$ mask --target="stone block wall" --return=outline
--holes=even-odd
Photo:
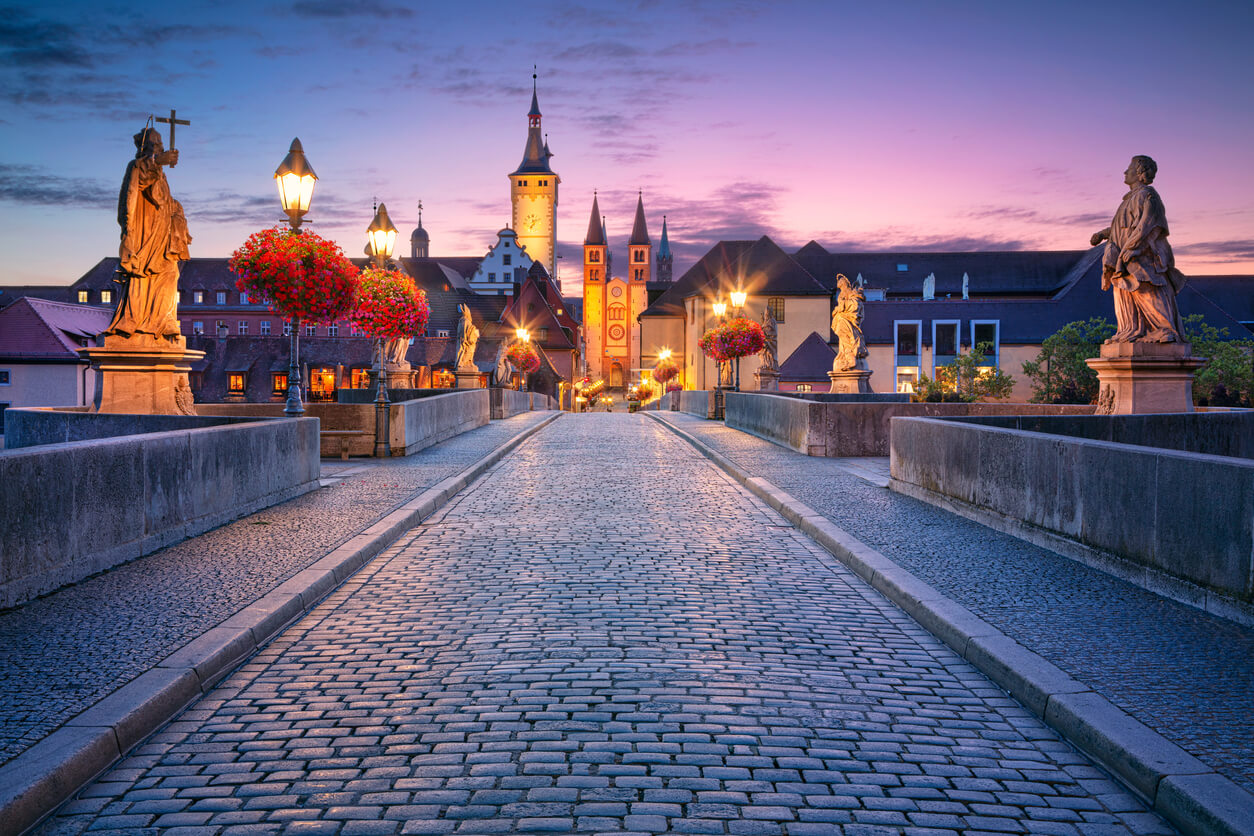
[[[1254,460],[992,427],[969,421],[897,418],[892,421],[891,471],[895,490],[952,500],[979,511],[1051,533],[1247,603],[1254,602]],[[1162,419],[1163,426],[1174,425],[1175,416],[1137,416]]]
[[[0,529],[0,607],[9,607],[247,514],[317,488],[319,475],[318,421],[309,419],[258,421],[44,445],[0,452],[0,507],[4,508],[5,524]]]

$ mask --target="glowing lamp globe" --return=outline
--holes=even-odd
[[[275,177],[283,210],[291,220],[293,228],[298,228],[301,219],[309,209],[317,176],[304,154],[299,138],[294,138],[287,155],[276,170]]]
[[[396,227],[391,222],[384,203],[379,203],[375,216],[367,230],[368,234],[368,246],[371,255],[377,258],[388,259],[393,253],[398,232]]]

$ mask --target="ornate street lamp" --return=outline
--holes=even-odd
[[[305,156],[299,138],[294,138],[287,154],[276,170],[274,175],[280,196],[281,204],[293,233],[298,235],[303,218],[310,206],[317,176]],[[297,416],[304,413],[301,397],[299,362],[299,339],[300,321],[298,317],[291,320],[290,361],[288,373],[288,395],[283,414]]]
[[[375,457],[389,457],[391,453],[388,426],[389,400],[386,383],[386,371],[384,357],[386,342],[383,337],[376,337],[374,349],[375,356],[374,371],[376,382],[375,413]],[[390,220],[384,203],[379,203],[372,221],[367,229],[368,241],[368,251],[376,265],[381,269],[392,255],[397,237],[397,230]]]
[[[529,330],[523,327],[518,327],[515,332],[518,339],[524,343],[529,343],[530,335]],[[526,391],[526,373],[520,373],[520,391]]]
[[[304,215],[309,211],[315,183],[318,178],[305,156],[299,139],[294,137],[287,155],[276,170],[274,175],[277,185],[283,210],[288,216],[288,222],[294,232],[298,232]]]
[[[748,295],[743,290],[737,290],[730,293],[731,300],[734,311],[734,315],[739,317],[743,315],[743,309]],[[735,377],[734,390],[740,392],[740,356],[737,356],[735,366]]]

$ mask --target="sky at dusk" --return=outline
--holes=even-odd
[[[252,232],[282,219],[272,175],[295,135],[319,176],[310,228],[360,256],[375,197],[386,202],[407,249],[421,199],[434,255],[481,255],[510,220],[508,175],[523,157],[533,64],[538,65],[539,101],[561,183],[557,230],[564,291],[577,293],[582,241],[595,188],[622,265],[637,191],[642,190],[655,246],[667,214],[677,276],[717,240],[770,237],[791,250],[813,238],[830,250],[1083,249],[1091,233],[1107,224],[1125,190],[1121,175],[1133,153],[1155,157],[1179,266],[1193,274],[1254,273],[1254,2],[826,2],[665,0],[610,3],[341,0],[278,2],[45,2],[0,7],[0,284],[68,284],[118,248],[117,191],[145,118],[175,109],[192,124],[176,131],[181,161],[167,176],[189,219],[193,257],[225,257]]]

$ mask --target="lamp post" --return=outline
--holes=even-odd
[[[734,316],[739,317],[743,316],[743,308],[747,298],[747,294],[739,289],[730,293],[732,305],[734,310]],[[740,392],[740,357],[738,356],[735,363],[735,377],[734,390]]]
[[[387,457],[391,455],[388,427],[389,400],[386,383],[386,373],[384,357],[386,341],[381,335],[375,338],[375,353],[374,372],[376,383],[375,412],[375,457]],[[379,203],[372,221],[367,230],[368,238],[368,250],[376,266],[382,269],[393,253],[397,232],[388,215],[385,204]]]
[[[528,330],[523,327],[518,327],[516,330],[516,335],[518,339],[524,343],[529,343],[530,335]],[[522,373],[520,376],[520,391],[527,391],[526,386],[526,374]]]
[[[721,420],[724,415],[724,411],[723,366],[724,361],[716,361],[717,374],[716,385],[714,391],[714,411],[716,420]],[[720,325],[725,319],[727,305],[719,298],[712,303],[712,310]]]
[[[317,176],[305,156],[299,138],[294,138],[287,154],[276,170],[274,175],[282,206],[293,234],[298,234],[304,216],[309,209]],[[305,412],[301,400],[299,361],[299,339],[300,321],[297,316],[291,320],[290,351],[290,361],[288,375],[288,395],[284,411],[286,415],[297,416]]]

